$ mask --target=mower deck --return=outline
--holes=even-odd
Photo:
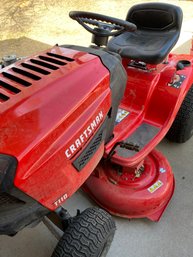
[[[161,153],[154,149],[145,159],[143,163],[137,171],[135,171],[131,168],[124,168],[105,160],[98,165],[94,173],[89,178],[84,185],[83,188],[89,195],[95,201],[106,210],[115,215],[128,218],[143,218],[145,217],[153,221],[159,221],[173,194],[175,185],[174,178],[171,168],[166,158]]]

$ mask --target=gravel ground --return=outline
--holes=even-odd
[[[72,10],[82,10],[102,13],[111,16],[113,16],[124,19],[126,17],[127,11],[134,3],[148,2],[146,1],[133,0],[127,1],[129,0],[96,0],[98,1],[91,0],[85,1],[75,0],[71,1],[59,0],[41,0],[37,1],[31,0],[1,0],[0,17],[0,56],[9,53],[16,53],[23,56],[42,50],[48,44],[52,45],[57,43],[62,44],[77,44],[86,46],[90,44],[91,35],[86,31],[76,22],[69,18],[68,13]],[[183,31],[186,32],[193,32],[193,1],[183,1],[169,0],[170,3],[181,6],[184,14]],[[30,42],[30,39],[36,40]],[[156,2],[154,1],[147,1],[149,2]],[[44,46],[42,42],[46,44]]]

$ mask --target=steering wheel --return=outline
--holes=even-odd
[[[104,37],[115,36],[120,34],[125,31],[129,31],[132,32],[136,30],[137,29],[136,25],[127,21],[99,14],[95,13],[80,11],[71,11],[69,14],[70,18],[74,19],[75,20],[83,26],[86,30],[95,35]],[[93,28],[87,25],[87,24],[92,25],[96,26]]]

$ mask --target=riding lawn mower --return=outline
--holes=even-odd
[[[92,34],[92,43],[90,47],[71,45],[58,45],[39,53],[4,66],[0,73],[0,101],[1,113],[0,134],[1,140],[0,153],[0,234],[12,236],[27,226],[34,226],[46,217],[51,222],[64,232],[53,253],[52,257],[102,257],[106,256],[115,232],[115,224],[109,213],[126,218],[148,218],[153,221],[159,221],[173,194],[175,186],[174,174],[166,158],[155,148],[165,136],[171,141],[181,143],[186,141],[193,135],[193,53],[176,55],[170,52],[179,38],[183,15],[179,7],[164,3],[147,3],[133,6],[128,12],[126,20],[122,20],[95,13],[76,11],[70,12],[70,16]],[[101,208],[89,208],[82,212],[78,211],[76,217],[72,217],[62,205],[81,187]]]

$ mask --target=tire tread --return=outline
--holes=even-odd
[[[193,128],[193,85],[192,85],[187,94],[185,98],[172,125],[166,136],[167,139],[173,142],[179,143],[183,143],[185,142],[192,136],[190,127],[190,122],[192,122],[192,126],[191,128]]]
[[[52,255],[52,257],[95,257],[97,252],[107,239],[110,233],[114,237],[115,228],[115,224],[113,220],[110,215],[105,211],[99,208],[95,207],[93,208],[89,208],[87,209],[74,219],[74,220],[65,231],[63,237],[61,238]]]

